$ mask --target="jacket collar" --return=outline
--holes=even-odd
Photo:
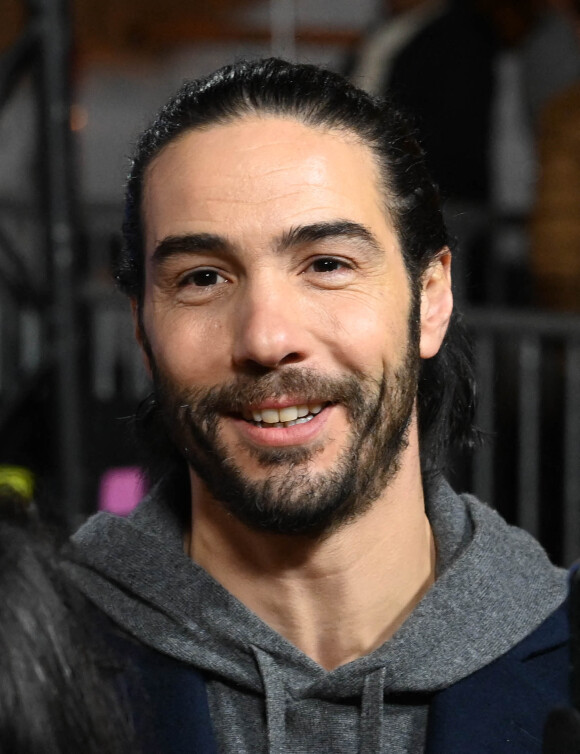
[[[569,661],[567,604],[565,603],[535,631],[504,656],[436,695],[430,703],[426,754],[444,754],[467,751],[471,754],[509,754],[541,752],[543,729],[548,712],[554,707],[570,705],[569,692]]]

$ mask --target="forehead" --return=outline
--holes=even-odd
[[[226,232],[230,235],[251,235],[255,244],[257,238],[286,230],[290,226],[340,218],[360,222],[391,233],[392,225],[387,217],[379,172],[372,151],[351,133],[308,126],[293,119],[252,116],[204,129],[187,132],[166,146],[153,160],[145,173],[142,205],[146,247],[149,253],[164,237],[191,232]]]

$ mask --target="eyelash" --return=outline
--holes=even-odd
[[[322,256],[313,260],[310,264],[308,269],[312,268],[314,272],[322,274],[324,273],[331,274],[352,269],[352,265],[340,258],[329,256]],[[330,270],[315,270],[314,266],[328,263],[339,266],[337,268]]]
[[[224,276],[216,269],[209,267],[204,267],[189,272],[180,279],[179,283],[179,287],[186,287],[195,282],[195,276],[206,275],[214,275],[220,278],[222,283],[228,282]],[[211,288],[220,283],[217,280],[215,283],[211,283],[207,285],[194,285],[192,286],[201,289],[206,288]]]

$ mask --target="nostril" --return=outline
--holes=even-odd
[[[294,352],[287,355],[282,359],[278,362],[277,366],[281,366],[298,362],[302,360],[302,356],[296,352]]]
[[[236,361],[237,370],[241,373],[254,377],[262,377],[267,375],[273,371],[276,367],[276,365],[270,366],[262,364],[255,360],[249,358],[241,361]]]
[[[240,357],[234,359],[238,367],[240,367],[256,376],[264,375],[280,367],[298,363],[304,360],[305,356],[296,351],[277,357],[279,356],[273,353],[269,354],[245,353],[241,359]]]

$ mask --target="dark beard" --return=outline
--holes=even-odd
[[[232,514],[251,528],[283,534],[300,534],[314,536],[327,534],[367,511],[399,469],[400,455],[406,444],[416,393],[419,364],[418,338],[411,333],[404,361],[399,370],[384,374],[378,382],[361,373],[341,378],[327,378],[312,370],[293,368],[256,377],[241,377],[229,384],[208,389],[177,390],[167,377],[154,367],[155,387],[165,426],[174,443],[214,498]],[[268,478],[258,481],[249,480],[235,462],[235,449],[227,450],[220,439],[219,422],[223,414],[240,414],[246,406],[287,394],[305,397],[324,397],[328,402],[341,404],[347,410],[352,438],[330,471],[311,472],[308,464],[323,447],[254,448],[250,451],[261,466],[272,471]]]

